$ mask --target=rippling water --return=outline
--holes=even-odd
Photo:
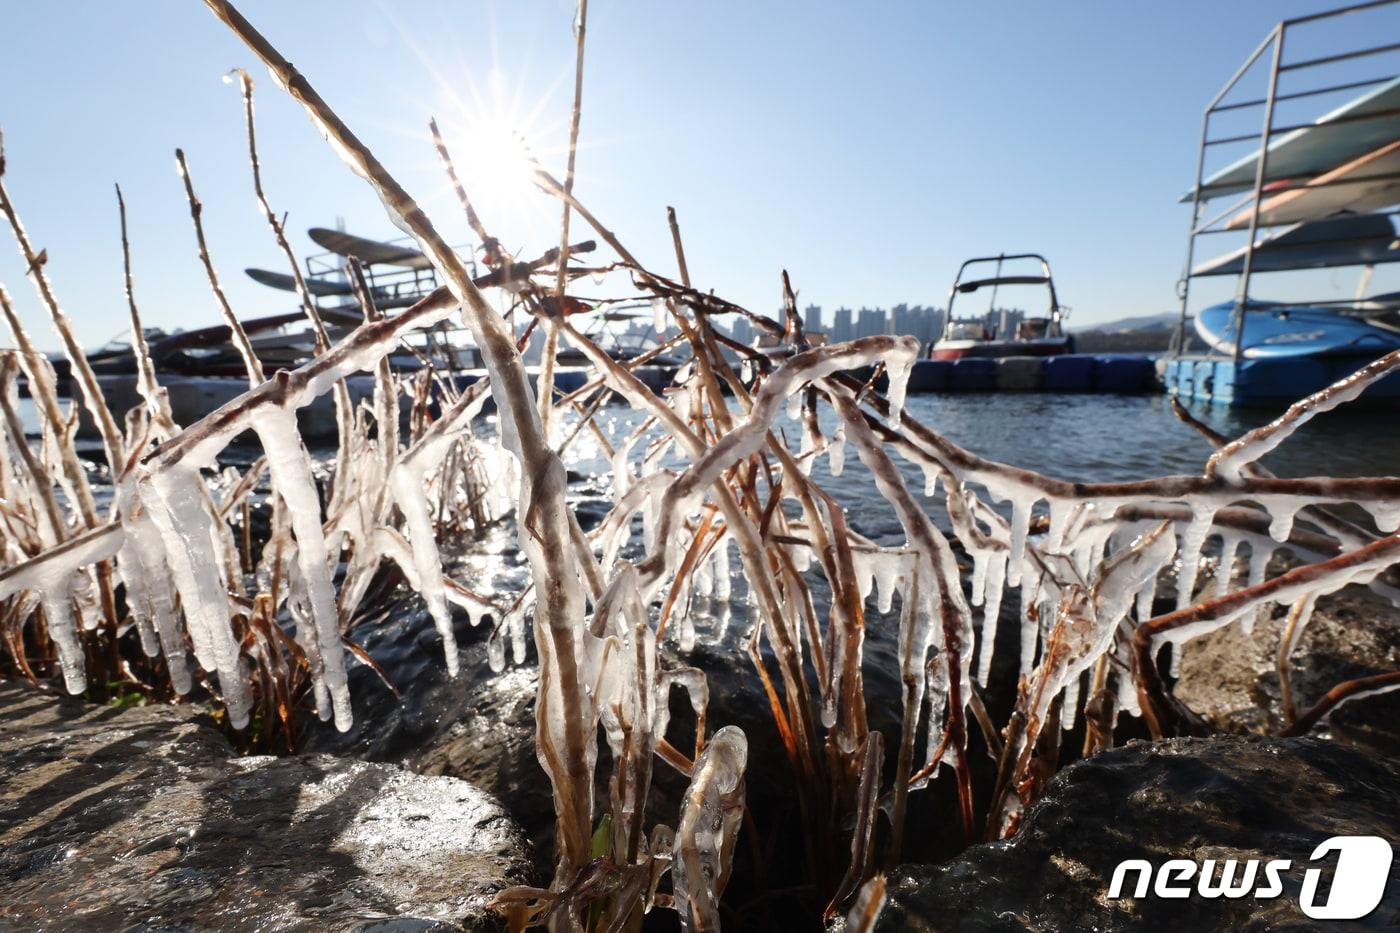
[[[911,396],[906,409],[915,417],[957,443],[985,457],[1059,477],[1088,481],[1115,481],[1199,470],[1211,450],[1203,438],[1173,417],[1167,398],[1158,395],[1132,396],[973,393]],[[1350,411],[1344,409],[1319,416],[1291,441],[1264,461],[1280,475],[1373,475],[1394,473],[1400,460],[1400,415],[1382,411]],[[1278,413],[1268,410],[1196,405],[1192,414],[1229,437],[1267,422]],[[585,432],[576,461],[587,468],[606,469],[606,462],[595,462],[597,448]],[[620,428],[640,422],[634,415],[612,407],[601,417]],[[38,430],[31,399],[20,399],[21,413],[29,430]],[[781,418],[795,447],[798,426]],[[828,411],[822,426],[835,426]]]

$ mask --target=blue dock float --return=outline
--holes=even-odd
[[[1238,364],[1230,357],[1179,356],[1161,360],[1163,390],[1179,398],[1221,404],[1269,407],[1282,407],[1326,387],[1356,371],[1371,361],[1371,357],[1355,355],[1309,357],[1305,356],[1241,359]],[[1400,373],[1394,373],[1369,387],[1355,405],[1393,405],[1400,399]]]
[[[957,391],[989,391],[996,389],[996,377],[998,360],[990,358],[964,357],[953,362],[950,384],[950,388]]]
[[[952,392],[1073,392],[1122,395],[1152,393],[1158,390],[1158,369],[1152,358],[1146,355],[1110,356],[1064,354],[1055,356],[965,357],[955,360],[921,359],[914,362],[907,389],[909,394]],[[885,392],[887,378],[883,374],[874,388]],[[851,372],[864,380],[870,377],[871,369]]]
[[[912,393],[923,393],[943,391],[949,387],[953,365],[952,361],[932,359],[917,359],[912,367],[907,392]]]
[[[1155,366],[1150,358],[1142,356],[1114,357],[1100,356],[1094,374],[1094,392],[1108,394],[1131,394],[1144,393],[1154,390],[1156,381]]]
[[[1098,363],[1097,357],[1084,355],[1059,355],[1046,358],[1045,363],[1043,388],[1048,392],[1089,392],[1095,389],[1094,378]]]

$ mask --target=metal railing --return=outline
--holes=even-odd
[[[1285,60],[1286,43],[1299,27],[1400,4],[1400,0],[1375,0],[1278,22],[1204,109],[1195,180],[1191,195],[1192,210],[1183,274],[1177,285],[1181,311],[1170,349],[1175,355],[1184,352],[1197,238],[1208,234],[1241,232],[1241,225],[1230,223],[1244,208],[1250,210],[1246,244],[1235,297],[1233,355],[1237,366],[1245,345],[1244,336],[1251,281],[1255,271],[1254,257],[1261,229],[1281,225],[1260,217],[1264,199],[1306,187],[1320,188],[1400,179],[1400,172],[1317,182],[1323,172],[1293,172],[1276,178],[1269,175],[1270,142],[1283,134],[1320,126],[1344,127],[1350,123],[1400,116],[1400,110],[1371,110],[1363,113],[1330,115],[1325,124],[1299,122],[1275,123],[1277,104],[1380,86],[1400,76],[1396,74],[1352,80],[1330,80],[1320,71],[1320,85],[1279,92],[1280,77],[1400,52],[1400,42],[1386,42],[1359,49],[1344,49],[1295,61]],[[1206,185],[1206,155],[1215,147],[1259,140],[1253,184],[1244,196],[1203,222],[1203,209],[1213,196],[1239,190],[1238,184]],[[1221,114],[1263,107],[1262,127],[1259,132],[1212,137],[1212,119]],[[1263,61],[1269,62],[1266,95],[1235,102],[1225,100],[1249,73]],[[1370,212],[1387,217],[1400,214],[1398,209]],[[1312,305],[1345,305],[1335,301],[1316,301]],[[1301,222],[1296,218],[1287,222],[1288,226]]]

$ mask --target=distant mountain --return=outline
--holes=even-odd
[[[1127,331],[1160,330],[1169,330],[1176,325],[1180,312],[1170,311],[1155,314],[1127,317],[1106,322],[1087,324],[1073,328],[1077,332],[1097,331],[1103,333],[1119,333]]]
[[[1167,350],[1173,332],[1179,318],[1179,312],[1163,312],[1158,314],[1143,315],[1084,325],[1074,330],[1077,351],[1083,353],[1160,353]]]

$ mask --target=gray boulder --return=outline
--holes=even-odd
[[[889,898],[877,929],[890,931],[1005,930],[1069,931],[1188,930],[1312,930],[1320,926],[1301,911],[1299,897],[1306,868],[1322,868],[1321,892],[1329,891],[1336,855],[1313,867],[1308,858],[1321,842],[1336,835],[1373,835],[1400,843],[1400,764],[1310,736],[1296,739],[1220,736],[1132,744],[1072,765],[1054,777],[1013,840],[974,846],[952,861],[938,866],[904,865],[889,875]],[[1115,867],[1125,859],[1145,859],[1157,868],[1170,859],[1216,860],[1216,882],[1226,859],[1266,861],[1287,858],[1293,865],[1281,875],[1283,894],[1273,898],[1206,899],[1196,894],[1180,899],[1107,897]],[[1345,928],[1359,930],[1400,928],[1400,862],[1392,862],[1387,892],[1376,910]],[[1132,895],[1138,874],[1133,873],[1126,893]]]
[[[461,780],[412,774],[396,767],[324,756],[238,758],[209,721],[193,707],[154,706],[135,709],[94,706],[14,683],[0,686],[0,926],[97,929],[372,929],[495,928],[499,922],[486,905],[500,888],[529,880],[523,834],[494,798]]]
[[[1188,642],[1184,648],[1174,694],[1218,729],[1235,732],[1278,733],[1286,727],[1276,662],[1279,645],[1286,626],[1287,606],[1276,606],[1256,620],[1250,633],[1237,623]],[[1289,663],[1294,704],[1301,713],[1342,681],[1400,669],[1400,612],[1385,599],[1364,587],[1352,586],[1320,599]],[[1336,739],[1392,756],[1400,754],[1400,692],[1363,698],[1342,706],[1320,726]],[[1271,575],[1288,568],[1282,561],[1270,566]]]

